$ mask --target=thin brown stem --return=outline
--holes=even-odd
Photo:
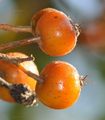
[[[25,73],[37,81],[37,82],[42,83],[43,83],[43,80],[40,76],[29,71],[24,71]]]
[[[20,65],[18,64],[26,61],[29,61],[35,59],[33,57],[29,57],[23,58],[10,56],[2,53],[0,53],[0,60],[3,60],[11,63],[16,65]],[[23,72],[24,72],[29,76],[41,83],[43,82],[43,80],[40,76],[35,74],[31,72],[26,70],[22,67]]]
[[[34,58],[30,56],[30,57],[21,58],[19,57],[10,56],[6,54],[0,53],[0,60],[3,60],[17,65],[18,64],[26,61],[30,61],[34,60]]]
[[[0,76],[0,86],[10,89],[11,89],[11,84],[6,81],[2,78]]]
[[[20,32],[24,32],[25,34],[25,32],[30,33],[32,33],[32,27],[30,26],[15,26],[7,24],[0,24],[0,28],[1,30],[10,31],[18,33]]]
[[[33,73],[29,71],[24,71],[25,73],[37,81],[37,82],[42,83],[43,83],[43,80],[40,76]],[[0,77],[0,86],[10,89],[11,89],[12,84],[8,83],[7,81]]]
[[[34,37],[36,38],[25,39],[17,41],[13,41],[9,43],[1,44],[0,47],[0,51],[5,50],[7,50],[18,47],[23,46],[34,43],[38,43],[40,39],[40,37]]]

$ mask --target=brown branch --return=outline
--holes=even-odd
[[[5,50],[7,50],[18,47],[23,46],[34,43],[38,43],[40,39],[40,37],[34,37],[36,38],[25,39],[17,41],[13,41],[9,43],[1,44],[0,47],[0,51]]]
[[[16,33],[23,32],[32,33],[32,29],[31,26],[19,26],[19,27],[7,24],[0,24],[0,29],[2,30],[16,32]]]
[[[17,57],[11,56],[1,53],[0,54],[0,60],[3,60],[11,63],[17,65],[20,63],[27,61],[34,60],[33,56],[24,58]],[[35,74],[31,72],[26,70],[22,67],[24,73],[25,73],[29,76],[41,83],[43,82],[43,80],[40,76]]]
[[[11,89],[11,84],[6,81],[2,78],[0,76],[0,86],[3,87],[10,89]]]
[[[42,83],[43,83],[43,78],[40,76],[29,71],[24,70],[25,73],[29,76],[36,80],[37,82]]]
[[[31,61],[34,60],[33,56],[23,58],[19,57],[10,56],[6,54],[0,53],[0,60],[3,60],[17,65],[20,63],[27,61]]]

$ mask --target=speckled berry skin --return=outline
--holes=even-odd
[[[66,62],[60,61],[57,61],[50,63],[46,65],[44,69],[43,69],[41,73],[41,77],[43,78],[43,83],[37,83],[36,88],[36,92],[37,96],[42,103],[51,108],[56,109],[64,109],[71,106],[73,104],[77,101],[80,95],[81,89],[80,81],[78,72],[77,72],[76,68]]]
[[[48,55],[53,56],[63,56],[69,53],[75,48],[77,40],[77,37],[75,28],[73,24],[67,16],[62,12],[52,8],[46,8],[42,10],[41,10],[32,17],[32,26],[33,34],[36,36],[40,36],[40,41],[38,42],[39,46],[43,52],[44,52]]]

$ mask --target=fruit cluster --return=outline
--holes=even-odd
[[[30,57],[22,53],[14,52],[15,53],[0,54],[0,98],[3,100],[10,102],[16,102],[22,104],[26,106],[32,106],[37,103],[37,99],[43,103],[47,106],[51,108],[58,109],[63,109],[68,107],[72,105],[78,98],[80,94],[82,85],[83,85],[83,79],[81,78],[80,77],[78,72],[75,67],[70,64],[66,62],[60,61],[54,61],[46,65],[43,69],[39,75],[39,73],[35,64],[33,61],[33,57]],[[34,37],[30,39],[26,39],[18,41],[15,41],[11,43],[7,43],[2,45],[0,45],[0,50],[10,49],[16,47],[29,44],[32,43],[37,43],[42,51],[48,55],[51,56],[63,56],[69,53],[75,48],[77,40],[79,33],[77,25],[74,24],[69,17],[64,14],[63,12],[50,8],[46,8],[46,9],[41,10],[32,17],[31,23],[31,27],[18,27],[5,24],[0,24],[0,29],[5,30],[16,32],[28,32],[32,33]]]

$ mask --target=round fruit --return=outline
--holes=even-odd
[[[33,34],[36,36],[40,36],[40,41],[38,41],[39,46],[42,50],[43,51],[47,54],[51,56],[62,56],[67,54],[71,52],[74,48],[76,44],[77,40],[77,30],[73,24],[70,20],[63,12],[50,8],[46,8],[46,9],[41,10],[36,14],[33,16],[32,21],[32,26]]]
[[[70,106],[76,102],[79,96],[81,91],[81,87],[80,82],[79,75],[75,67],[74,67],[66,62],[60,61],[57,61],[50,63],[46,66],[45,67],[42,71],[40,75],[43,80],[43,83],[37,82],[36,89],[36,93],[39,100],[47,106],[56,109],[62,109],[66,108]]]
[[[16,84],[20,84],[20,83],[28,85],[33,91],[35,90],[36,82],[33,78],[30,77],[26,74],[25,74],[24,70],[27,70],[32,72],[38,75],[39,74],[36,66],[33,62],[33,61],[24,62],[22,63],[18,66],[17,66],[14,64],[1,60],[0,61],[0,76],[10,83]],[[3,87],[0,87],[0,99],[10,102],[15,102],[15,101],[10,94],[9,90]],[[28,57],[28,56],[22,53],[8,53],[8,55],[16,57]]]

